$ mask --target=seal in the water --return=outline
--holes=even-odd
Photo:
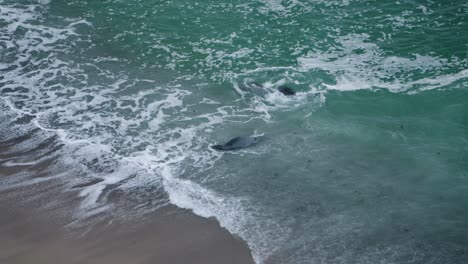
[[[230,140],[226,143],[221,145],[215,145],[211,146],[213,149],[218,150],[235,150],[245,148],[250,146],[254,144],[258,141],[258,137],[244,136],[239,136]]]
[[[287,86],[286,86],[283,85],[278,87],[278,91],[279,91],[283,94],[287,96],[291,96],[296,94],[296,92],[291,88]]]

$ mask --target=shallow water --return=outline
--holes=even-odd
[[[57,165],[74,167],[66,176],[64,191],[81,185],[82,207],[76,215],[112,211],[112,193],[123,193],[137,206],[154,199],[153,208],[169,202],[206,217],[214,216],[230,231],[240,236],[249,244],[257,263],[467,263],[468,254],[468,4],[464,1],[403,1],[384,3],[377,1],[262,0],[252,1],[85,1],[20,1],[0,0],[0,83],[3,138],[16,138],[35,131],[35,136],[16,147],[28,149],[56,135],[65,146],[58,152]],[[217,152],[208,147],[239,135],[264,135],[255,147],[235,152]],[[299,93],[287,98],[275,89],[285,84]],[[19,183],[9,178],[0,181],[3,190]],[[3,167],[14,161],[1,161]]]

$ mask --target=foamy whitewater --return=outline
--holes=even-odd
[[[0,132],[2,141],[18,139],[15,150],[21,153],[39,149],[41,154],[34,160],[24,155],[0,160],[1,167],[33,165],[52,160],[48,165],[58,173],[36,178],[26,172],[10,177],[0,177],[0,192],[58,179],[63,182],[63,193],[79,189],[80,209],[75,214],[78,221],[91,215],[117,213],[135,217],[170,203],[191,210],[202,217],[215,217],[221,225],[247,242],[257,263],[370,263],[438,263],[455,264],[468,262],[468,4],[464,1],[402,1],[383,3],[372,1],[293,1],[271,0],[241,1],[120,1],[0,0]],[[253,147],[234,152],[216,152],[209,145],[222,143],[238,135],[263,135],[263,140]],[[118,210],[112,199],[118,193],[134,207],[137,213]],[[276,89],[285,84],[298,92],[287,98]]]

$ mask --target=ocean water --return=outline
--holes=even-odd
[[[40,145],[46,155],[55,155],[54,166],[72,168],[65,174],[49,177],[64,180],[63,191],[79,188],[82,201],[76,216],[118,211],[111,198],[117,193],[142,210],[152,210],[169,203],[192,210],[203,217],[215,217],[221,225],[247,242],[257,263],[427,264],[432,263],[451,264],[468,263],[468,2],[460,0],[446,1],[414,0],[386,1],[356,0],[241,0],[237,1],[107,0],[0,0],[0,139],[22,138],[19,150],[35,149]],[[208,147],[239,135],[263,135],[262,140],[254,147],[232,152],[217,152]],[[23,177],[4,177],[0,179],[1,190],[49,180]],[[12,160],[0,160],[3,167],[41,162],[16,158]],[[279,85],[288,85],[299,93],[288,98],[277,91]],[[61,147],[44,145],[52,138],[59,139]]]

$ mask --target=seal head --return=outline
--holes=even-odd
[[[283,85],[278,87],[278,91],[282,93],[284,95],[288,96],[292,96],[296,94],[296,92],[291,88],[287,86],[286,86]]]

